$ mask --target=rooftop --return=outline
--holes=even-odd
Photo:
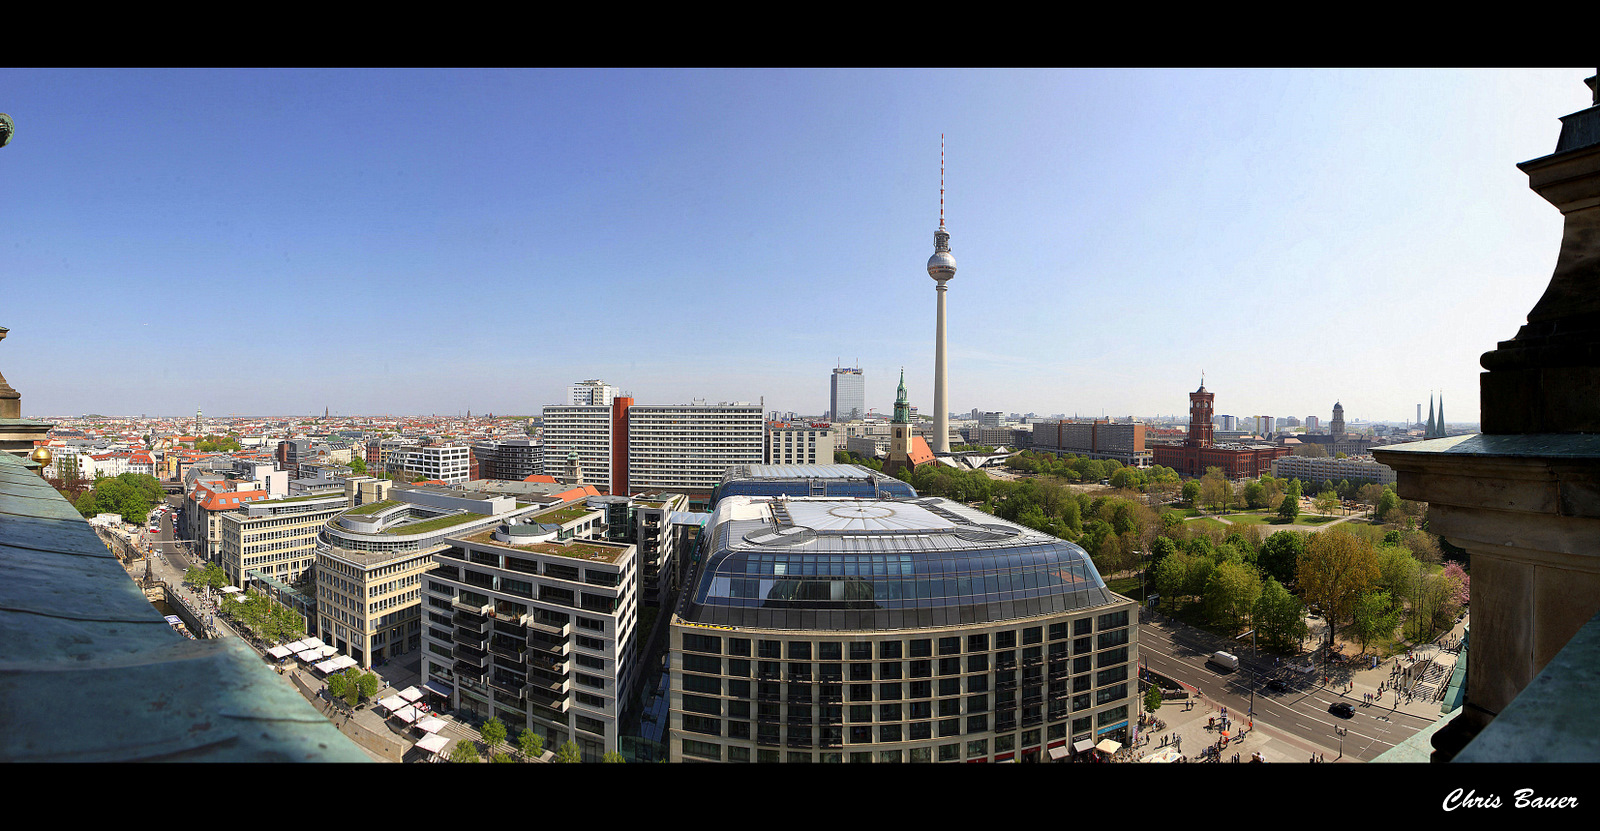
[[[0,453],[0,564],[8,578],[0,583],[0,699],[8,713],[0,739],[0,760],[33,762],[216,761],[367,761],[371,760],[239,639],[190,640],[176,634],[73,507],[11,453]],[[47,701],[51,706],[18,706]]]
[[[508,549],[525,552],[547,554],[587,560],[615,563],[629,550],[630,546],[584,542],[515,544],[500,541],[493,537],[493,528],[460,539],[473,544]]]

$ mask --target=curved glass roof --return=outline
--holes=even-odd
[[[1095,607],[1117,601],[1081,547],[943,499],[894,500],[764,500],[733,496],[717,506],[704,546],[705,553],[679,614],[698,623],[780,629],[888,629],[932,627],[1015,619]]]

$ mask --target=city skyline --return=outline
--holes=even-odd
[[[581,378],[603,378],[644,403],[763,401],[768,410],[823,413],[836,354],[865,370],[867,407],[886,413],[902,365],[913,402],[932,413],[934,310],[923,265],[938,218],[938,135],[948,142],[946,218],[963,271],[950,292],[950,410],[1179,416],[1203,369],[1220,413],[1326,416],[1339,400],[1352,420],[1404,421],[1441,389],[1453,422],[1476,422],[1478,356],[1514,334],[1551,275],[1562,224],[1514,165],[1552,152],[1561,116],[1589,105],[1577,70],[574,71],[490,70],[5,70],[7,111],[18,131],[0,157],[12,316],[0,371],[23,396],[24,415],[248,414],[536,414]],[[110,111],[142,113],[135,132]]]

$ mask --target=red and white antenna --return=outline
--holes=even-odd
[[[944,134],[941,134],[941,172],[940,205],[940,228],[944,228],[944,170],[945,166],[944,151]]]

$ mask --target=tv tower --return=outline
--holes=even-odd
[[[935,233],[935,251],[927,263],[928,275],[937,282],[937,312],[934,405],[935,413],[933,451],[938,454],[950,453],[949,445],[946,340],[946,308],[945,295],[947,282],[954,277],[957,268],[955,260],[949,249],[949,237],[944,220],[944,137],[941,133],[941,174],[939,227]]]

